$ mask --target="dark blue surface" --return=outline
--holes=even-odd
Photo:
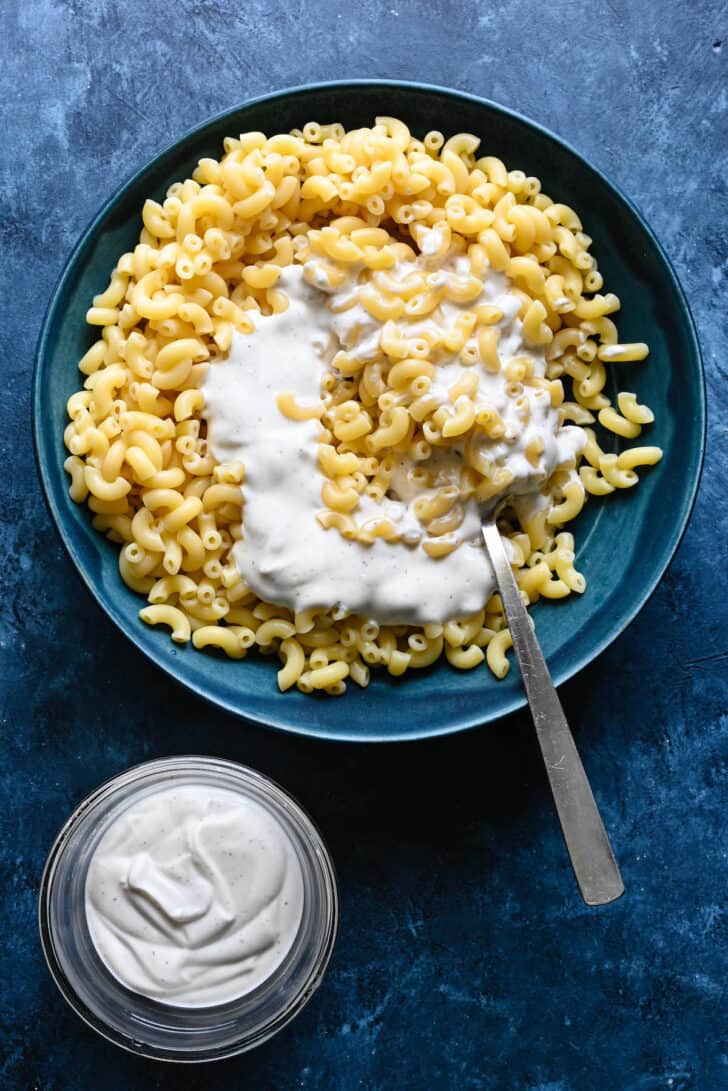
[[[726,974],[725,873],[725,786],[728,695],[725,587],[727,459],[722,405],[726,380],[728,249],[725,212],[728,129],[726,10],[719,2],[626,4],[452,3],[334,5],[297,2],[59,3],[35,0],[6,14],[0,82],[4,107],[0,289],[3,384],[0,442],[4,466],[0,550],[0,678],[3,784],[0,924],[5,961],[0,988],[0,1086],[12,1089],[246,1088],[318,1091],[440,1088],[518,1091],[677,1091],[721,1088],[727,1078],[721,1002]],[[561,693],[622,865],[628,894],[612,908],[594,912],[581,905],[567,864],[528,722],[524,716],[441,742],[374,748],[306,742],[239,725],[173,687],[106,620],[72,572],[43,508],[33,466],[28,407],[32,352],[46,300],[74,240],[109,192],[171,139],[234,102],[287,84],[353,75],[426,79],[495,98],[558,131],[626,189],[640,205],[677,266],[699,326],[713,407],[705,476],[691,527],[670,572],[633,627]],[[42,965],[35,925],[35,900],[44,854],[73,805],[102,779],[142,758],[200,749],[245,761],[283,782],[319,821],[339,867],[343,925],[329,974],[315,999],[293,1027],[255,1053],[211,1068],[181,1071],[128,1058],[83,1027],[62,1003]]]

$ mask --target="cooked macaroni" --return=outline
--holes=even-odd
[[[498,678],[506,676],[511,641],[479,535],[481,507],[496,508],[524,601],[582,593],[587,583],[574,566],[574,540],[560,528],[578,515],[587,499],[637,484],[636,468],[655,465],[662,451],[643,443],[616,453],[602,447],[592,424],[609,436],[636,441],[655,418],[634,393],[620,392],[614,407],[605,393],[609,366],[643,361],[649,351],[643,343],[620,343],[612,316],[620,303],[604,286],[577,213],[542,194],[539,182],[489,156],[479,158],[477,137],[428,132],[421,142],[396,118],[377,118],[371,130],[311,123],[289,134],[248,133],[226,139],[221,160],[202,159],[190,179],[171,186],[163,203],[145,202],[139,244],[119,259],[106,290],[95,298],[86,318],[102,334],[79,362],[85,386],[68,400],[67,458],[71,498],[92,510],[94,527],[118,544],[122,580],[149,600],[141,620],[170,627],[172,639],[242,659],[252,647],[280,656],[279,688],[342,694],[349,679],[364,687],[375,665],[396,676],[444,658],[458,670],[485,662]]]

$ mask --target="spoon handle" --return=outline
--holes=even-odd
[[[619,898],[625,892],[622,878],[561,704],[539,645],[528,613],[523,603],[497,527],[493,521],[482,526],[483,537],[491,560],[527,696],[568,852],[583,899],[590,906],[606,904]]]

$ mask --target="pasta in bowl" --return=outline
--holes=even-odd
[[[101,334],[80,359],[84,387],[70,396],[65,436],[72,497],[93,511],[93,525],[119,546],[119,570],[127,586],[148,598],[141,619],[170,627],[173,640],[242,660],[254,648],[279,654],[279,688],[336,695],[369,682],[370,670],[408,676],[442,658],[461,670],[481,666],[501,679],[508,671],[509,636],[479,537],[480,507],[497,505],[522,594],[531,602],[585,592],[572,534],[564,528],[591,498],[629,490],[663,452],[647,434],[654,416],[639,394],[646,343],[619,338],[613,317],[620,300],[606,289],[577,210],[543,193],[540,182],[492,153],[473,132],[414,131],[394,116],[375,114],[365,126],[316,123],[270,134],[252,129],[224,140],[220,157],[201,156],[190,173],[144,204],[138,244],[118,255],[108,287],[94,299],[86,320]],[[635,380],[612,396],[608,378],[616,363]],[[614,436],[630,442],[612,450]]]

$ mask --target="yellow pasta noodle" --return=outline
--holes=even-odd
[[[143,203],[138,244],[120,258],[86,313],[94,337],[78,364],[83,388],[69,398],[65,468],[72,500],[89,506],[97,529],[119,545],[119,572],[126,585],[149,600],[139,618],[170,629],[172,640],[241,660],[251,648],[280,657],[279,689],[341,696],[349,680],[366,687],[375,666],[396,677],[443,659],[460,671],[485,663],[498,679],[506,676],[511,640],[497,595],[473,616],[425,625],[385,625],[330,607],[298,613],[259,600],[237,571],[232,549],[245,533],[245,467],[240,461],[217,462],[208,447],[203,381],[240,334],[254,336],[257,321],[287,310],[284,268],[295,263],[312,263],[323,290],[342,308],[355,306],[382,326],[377,351],[363,360],[347,345],[336,355],[317,404],[301,404],[289,389],[277,392],[279,413],[291,422],[320,421],[317,461],[324,480],[317,520],[330,533],[357,540],[363,548],[422,549],[434,562],[461,547],[469,503],[496,503],[521,592],[529,602],[583,593],[586,580],[577,570],[573,538],[559,529],[579,514],[585,502],[637,484],[636,468],[656,466],[663,454],[656,445],[625,446],[655,421],[651,410],[626,390],[612,403],[610,366],[645,361],[647,344],[620,341],[614,317],[620,302],[605,287],[581,221],[575,211],[541,193],[540,181],[484,153],[475,134],[412,133],[402,120],[384,115],[360,130],[312,121],[290,134],[249,133],[226,139],[220,159],[202,158],[191,177],[171,186],[164,200]],[[522,449],[543,499],[526,508],[506,498],[513,477],[501,451],[534,422],[530,399],[535,390],[559,419],[583,431],[584,449],[543,480],[544,439],[534,433]],[[512,288],[526,345],[516,356],[509,350],[503,309],[480,296],[490,274],[504,276]],[[383,504],[401,485],[405,465],[419,531],[405,530],[382,509],[382,517],[361,516],[362,504]],[[453,479],[438,475],[438,457],[455,449],[463,465]],[[444,394],[438,386],[440,358],[454,354],[458,367]],[[504,383],[509,409],[485,400],[488,378]],[[354,273],[350,299],[336,296]]]

